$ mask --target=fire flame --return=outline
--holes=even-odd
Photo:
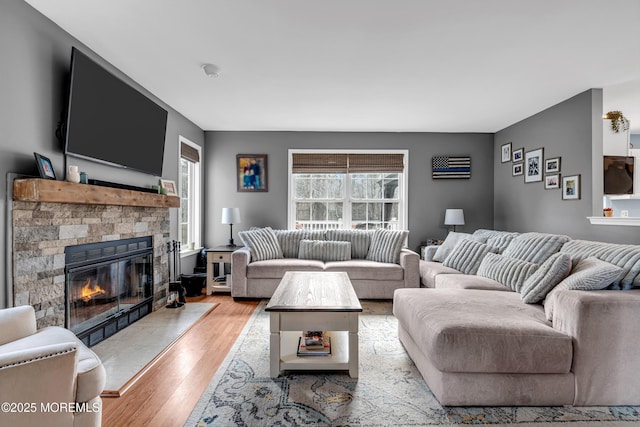
[[[81,298],[85,303],[97,296],[106,294],[106,291],[96,284],[91,284],[91,278],[88,278],[85,283],[81,290]]]

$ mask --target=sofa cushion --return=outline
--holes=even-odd
[[[522,374],[527,373],[545,374],[570,372],[573,353],[572,338],[556,330],[545,320],[543,307],[536,305],[524,305],[517,293],[480,290],[435,289],[399,289],[394,294],[394,315],[437,369],[444,372],[497,373]]]
[[[435,279],[438,275],[443,274],[456,274],[458,275],[463,274],[461,272],[452,268],[444,266],[442,263],[432,261],[428,261],[420,260],[419,265],[420,282],[425,287],[434,288],[436,284]]]
[[[369,230],[359,230],[337,229],[331,229],[326,231],[326,239],[333,241],[346,241],[351,242],[351,259],[366,259],[369,249],[373,232]]]
[[[351,243],[343,241],[306,240],[302,239],[300,242],[299,259],[312,259],[324,261],[345,261],[351,259]]]
[[[490,252],[497,253],[498,249],[472,239],[466,239],[466,238],[459,241],[452,252],[447,257],[442,264],[447,267],[453,268],[465,274],[476,274],[480,264],[484,257]]]
[[[365,259],[372,261],[376,261],[386,263],[399,263],[400,252],[404,246],[408,235],[408,231],[400,230],[394,230],[376,229],[373,233],[369,250]]]
[[[556,253],[547,259],[523,284],[521,291],[523,302],[528,303],[537,303],[543,300],[552,289],[565,278],[569,275],[572,267],[572,261],[570,255],[563,253]]]
[[[322,271],[324,268],[324,262],[317,260],[309,260],[289,258],[284,258],[280,259],[268,260],[252,262],[246,266],[246,278],[271,279],[281,279],[287,271]]]
[[[571,290],[596,290],[603,289],[620,278],[624,271],[623,269],[614,265],[594,257],[589,257],[578,262],[571,270],[571,274],[559,283],[547,296],[548,302],[545,300],[545,310],[547,319],[552,321],[553,315],[553,298],[550,298],[553,293],[566,289]]]
[[[522,286],[527,278],[538,268],[537,264],[497,254],[488,253],[481,263],[477,275],[489,278],[497,281],[517,292],[520,292]]]
[[[441,274],[435,277],[435,287],[439,289],[475,289],[492,290],[513,292],[512,289],[492,279],[487,278],[475,275],[453,274]]]
[[[404,270],[400,265],[393,263],[384,263],[366,260],[349,260],[351,261],[331,262],[326,262],[324,269],[326,271],[337,271],[346,272],[351,280],[364,280],[387,281],[400,281],[404,280]]]
[[[544,262],[551,255],[559,251],[562,246],[571,239],[568,236],[562,235],[539,233],[531,232],[519,235],[515,237],[503,252],[504,256],[515,258],[533,263],[540,264]]]
[[[486,239],[486,242],[488,245],[498,249],[497,253],[501,254],[515,237],[516,237],[521,233],[482,229],[478,229],[473,233],[473,237],[474,236]]]
[[[599,259],[621,267],[625,272],[620,278],[613,282],[612,289],[623,289],[627,290],[636,287],[640,287],[640,245],[629,245],[579,240],[572,240],[563,245],[561,251],[569,254],[575,263],[591,256],[595,256]]]
[[[257,229],[246,231],[242,231],[238,233],[245,246],[249,247],[252,261],[258,261],[283,258],[283,254],[276,235],[274,231],[269,227]]]
[[[309,239],[309,231],[302,229],[298,230],[273,230],[278,240],[281,249],[285,258],[298,258],[300,241],[304,239]]]
[[[486,242],[486,238],[475,236],[468,233],[454,232],[449,232],[443,243],[438,248],[436,252],[433,257],[433,261],[442,262],[446,259],[448,255],[452,252],[458,243],[463,239],[470,239],[478,241],[482,243]]]

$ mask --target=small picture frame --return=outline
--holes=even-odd
[[[553,158],[545,159],[545,174],[556,174],[560,172],[561,157],[557,157]]]
[[[523,160],[524,153],[524,149],[522,148],[515,150],[512,153],[512,161],[513,163],[522,162]]]
[[[167,195],[173,196],[177,196],[177,189],[176,184],[174,181],[170,180],[160,179],[160,184],[161,188],[165,190]]]
[[[237,192],[268,192],[268,183],[267,179],[268,175],[267,154],[238,154],[236,157],[236,168]]]
[[[539,148],[525,153],[524,170],[525,179],[525,183],[540,182],[543,178],[543,148]]]
[[[559,189],[560,187],[560,175],[558,174],[554,174],[552,175],[545,175],[545,189]]]
[[[512,143],[510,142],[501,146],[501,163],[505,163],[511,161],[511,153]]]
[[[512,176],[516,176],[523,175],[523,163],[512,164]]]
[[[575,175],[570,175],[562,177],[562,200],[580,200],[580,174]]]
[[[56,180],[55,172],[52,164],[50,159],[38,153],[34,152],[34,155],[40,177],[46,179],[51,179]]]

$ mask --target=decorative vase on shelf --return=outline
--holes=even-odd
[[[77,183],[81,182],[80,181],[80,174],[77,166],[69,165],[67,171],[66,180],[70,182]]]
[[[610,208],[605,208],[603,211],[604,216],[607,217],[613,217],[613,210]]]

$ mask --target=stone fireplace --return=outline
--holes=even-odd
[[[40,179],[19,179],[14,181],[12,212],[13,305],[31,305],[35,308],[38,328],[52,325],[72,327],[69,322],[75,308],[87,308],[80,317],[86,316],[90,306],[96,311],[114,311],[113,300],[120,298],[124,304],[140,308],[148,301],[147,308],[133,312],[132,317],[144,315],[143,311],[156,310],[166,303],[169,277],[166,247],[170,232],[169,207],[179,207],[178,197]],[[73,270],[78,273],[75,280],[85,282],[95,275],[95,281],[101,276],[122,277],[132,273],[137,276],[129,283],[105,296],[96,289],[92,291],[94,301],[83,301],[81,297],[67,304],[67,289],[68,253],[79,245],[88,245],[89,249],[101,248],[103,243],[116,241],[135,242],[136,249],[132,258],[116,261],[116,267],[101,268],[95,266]],[[118,244],[107,244],[105,249],[100,249],[107,255],[117,250]],[[144,262],[146,256],[151,262],[146,266],[134,264]],[[150,246],[145,256],[140,251],[144,246]],[[110,283],[109,287],[122,286]],[[144,296],[140,298],[140,290]]]

